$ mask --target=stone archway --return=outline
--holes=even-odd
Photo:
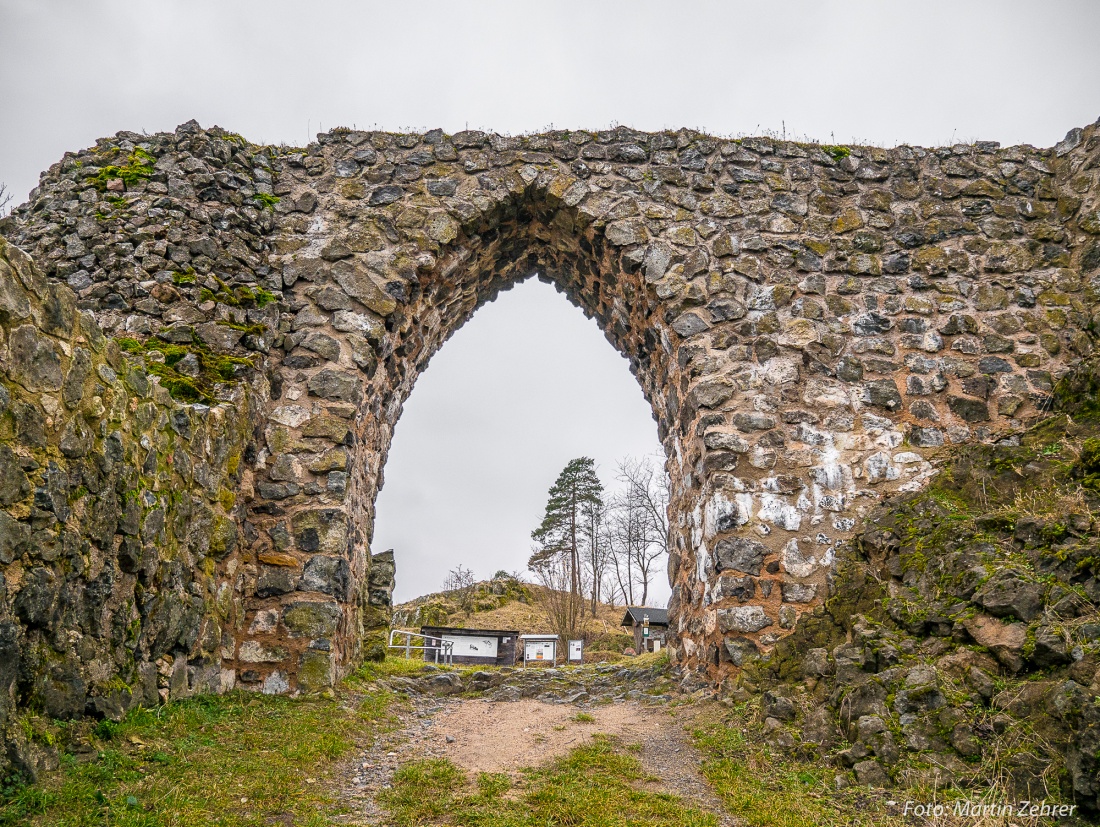
[[[613,346],[628,358],[656,418],[671,480],[671,650],[680,667],[713,681],[772,644],[826,597],[836,549],[870,505],[892,490],[919,487],[934,471],[934,453],[969,441],[994,441],[1040,412],[1066,366],[1091,350],[1098,244],[1095,127],[1073,131],[1055,151],[981,143],[944,149],[830,147],[760,139],[720,140],[696,133],[558,132],[513,138],[482,133],[403,135],[334,130],[303,150],[251,146],[237,136],[191,124],[153,138],[126,133],[52,169],[7,233],[34,253],[50,276],[66,279],[110,335],[187,342],[252,359],[250,434],[240,436],[239,498],[221,502],[242,538],[201,587],[233,595],[220,617],[222,682],[278,691],[328,684],[357,658],[365,630],[382,620],[369,598],[373,507],[394,425],[419,373],[446,338],[504,286],[538,271],[598,322]],[[141,174],[87,173],[98,152],[135,159]],[[89,220],[112,204],[103,191],[128,195],[128,215]]]
[[[1072,307],[1069,257],[1054,201],[1058,192],[1051,167],[991,144],[933,152],[903,148],[891,151],[806,146],[763,140],[719,141],[687,133],[650,135],[620,130],[511,139],[480,133],[392,136],[340,131],[321,137],[322,168],[290,162],[280,179],[285,239],[298,249],[280,258],[285,288],[303,301],[295,350],[312,366],[283,379],[283,395],[350,403],[359,397],[348,496],[353,545],[369,542],[373,504],[394,424],[419,372],[445,339],[501,287],[539,271],[600,324],[613,346],[628,358],[654,413],[672,481],[674,654],[684,666],[702,670],[740,661],[746,650],[766,649],[824,597],[837,543],[844,541],[865,507],[890,490],[918,487],[934,471],[925,454],[946,445],[995,438],[1039,411],[1068,355],[1089,351],[1068,310],[1061,334],[1045,330],[1050,307]]]
[[[464,224],[438,206],[405,205],[394,200],[380,208],[368,203],[396,196],[396,189],[367,199],[367,212],[355,219],[334,220],[341,201],[354,201],[337,192],[324,193],[305,232],[287,232],[287,243],[300,248],[281,260],[285,292],[300,299],[299,326],[284,343],[281,395],[271,412],[291,442],[302,434],[297,425],[314,434],[313,416],[320,408],[355,404],[345,496],[348,536],[353,547],[366,547],[373,532],[373,508],[394,426],[421,370],[447,338],[502,289],[537,273],[598,322],[615,348],[627,357],[666,439],[669,404],[675,406],[669,341],[660,339],[664,323],[654,326],[647,321],[656,308],[645,300],[644,272],[637,267],[624,268],[617,255],[620,245],[608,243],[599,232],[582,230],[592,222],[564,192],[557,194],[528,169],[495,177],[490,188],[474,178],[478,193],[491,193],[481,204],[487,215],[484,226],[481,212]],[[410,210],[421,217],[416,250],[368,249],[388,230],[410,222]],[[470,190],[459,181],[442,175],[429,183],[432,191],[453,191],[456,199]],[[276,459],[295,468],[287,474],[300,483],[320,485],[320,479],[292,459]],[[304,198],[307,207],[315,190],[311,188],[286,194],[293,210]],[[342,181],[343,192],[358,193],[356,177]],[[315,513],[314,503],[298,513]],[[331,510],[337,497],[321,506]],[[343,538],[344,523],[334,530]]]

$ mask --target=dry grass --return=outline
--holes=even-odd
[[[1055,487],[1023,489],[1017,492],[1013,502],[991,512],[992,514],[1010,517],[1025,515],[1042,520],[1060,521],[1071,515],[1088,515],[1091,519],[1093,505],[1086,491],[1080,487],[1069,489]]]
[[[462,619],[461,625],[473,628],[499,628],[516,629],[523,633],[532,633],[544,631],[547,625],[545,614],[537,603],[544,589],[540,586],[531,585],[536,602],[531,604],[513,602],[493,610],[473,613]],[[586,603],[584,619],[589,631],[597,635],[622,634],[620,625],[625,609],[600,603],[597,608],[595,617],[589,616]]]
[[[538,603],[545,589],[542,585],[526,584],[533,596],[532,602],[511,601],[502,606],[489,610],[466,612],[457,609],[448,615],[446,625],[465,628],[516,630],[521,634],[548,632],[550,626],[545,612]],[[604,603],[598,603],[595,617],[588,614],[588,605],[586,601],[583,622],[583,630],[589,642],[587,651],[606,650],[618,653],[625,647],[633,645],[629,633],[619,625],[625,612],[624,607],[617,607]],[[404,604],[394,608],[398,613],[413,604]],[[426,600],[420,597],[417,602]]]

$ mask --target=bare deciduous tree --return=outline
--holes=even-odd
[[[444,590],[454,593],[459,605],[463,612],[469,614],[473,607],[474,599],[474,590],[475,580],[472,570],[459,564],[456,568],[450,571],[444,581]]]
[[[623,496],[619,494],[614,497],[611,505],[606,533],[609,546],[611,550],[611,560],[613,568],[613,584],[617,587],[625,605],[635,605],[634,595],[635,573],[634,561],[641,536],[637,510],[631,508]]]
[[[663,556],[667,554],[668,532],[667,512],[669,495],[667,475],[646,458],[640,460],[628,457],[619,463],[617,478],[623,487],[612,501],[609,524],[606,533],[611,552],[611,578],[627,605],[645,604],[648,599],[649,586]]]
[[[589,599],[589,610],[592,617],[596,617],[597,605],[603,600],[603,589],[612,555],[606,528],[608,520],[608,506],[602,502],[586,510],[582,527],[584,542],[584,579]]]
[[[469,588],[475,583],[472,570],[460,564],[456,568],[449,571],[443,585],[444,591],[454,591]]]
[[[9,206],[14,196],[8,189],[6,183],[0,182],[0,218],[4,217],[10,210]]]
[[[533,570],[537,580],[544,587],[537,600],[552,631],[558,636],[563,647],[568,646],[568,640],[580,637],[583,630],[582,616],[584,605],[583,596],[574,588],[575,578],[568,558],[558,557],[551,559]]]

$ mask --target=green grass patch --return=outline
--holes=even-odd
[[[573,827],[717,827],[715,816],[692,807],[678,796],[641,789],[647,777],[637,759],[620,751],[614,739],[598,735],[593,743],[574,749],[570,754],[541,769],[526,769],[518,786],[512,790],[510,778],[501,774],[480,773],[475,780],[477,789],[471,790],[465,773],[449,761],[437,759],[409,763],[396,772],[392,789],[384,792],[381,799],[396,827],[419,825],[460,825],[464,827],[545,827],[552,824]]]
[[[415,656],[407,659],[398,655],[388,654],[384,660],[379,662],[365,662],[353,673],[353,680],[360,682],[367,682],[392,677],[422,677],[426,674],[425,669],[429,664],[423,660],[421,656]]]
[[[693,732],[694,742],[704,755],[703,774],[733,816],[754,827],[876,827],[902,824],[901,820],[888,815],[884,803],[885,792],[856,787],[837,791],[834,786],[835,770],[817,763],[787,760],[773,754],[766,744],[745,737],[744,721],[737,716],[727,721],[720,720]]]
[[[356,741],[390,727],[391,693],[373,692],[349,705],[348,699],[313,697],[293,699],[238,692],[222,696],[203,696],[152,709],[136,709],[120,723],[103,722],[92,731],[96,752],[78,757],[65,755],[61,769],[37,785],[8,789],[0,801],[1,827],[181,827],[200,824],[221,827],[258,827],[283,823],[316,827],[332,824],[333,805],[324,779],[333,762],[348,752]]]

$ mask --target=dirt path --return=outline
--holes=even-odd
[[[542,765],[590,741],[595,734],[613,735],[624,745],[641,745],[636,755],[649,777],[642,785],[648,790],[678,795],[701,809],[715,814],[721,827],[732,827],[737,823],[724,814],[721,804],[699,772],[701,758],[690,741],[691,712],[665,705],[626,700],[583,708],[567,703],[552,703],[531,698],[512,701],[412,695],[409,706],[401,713],[401,726],[339,768],[336,779],[340,798],[348,807],[347,825],[385,825],[385,816],[374,800],[378,792],[389,787],[396,769],[407,762],[431,758],[447,758],[474,778],[478,772],[503,772],[517,777],[523,768]]]

